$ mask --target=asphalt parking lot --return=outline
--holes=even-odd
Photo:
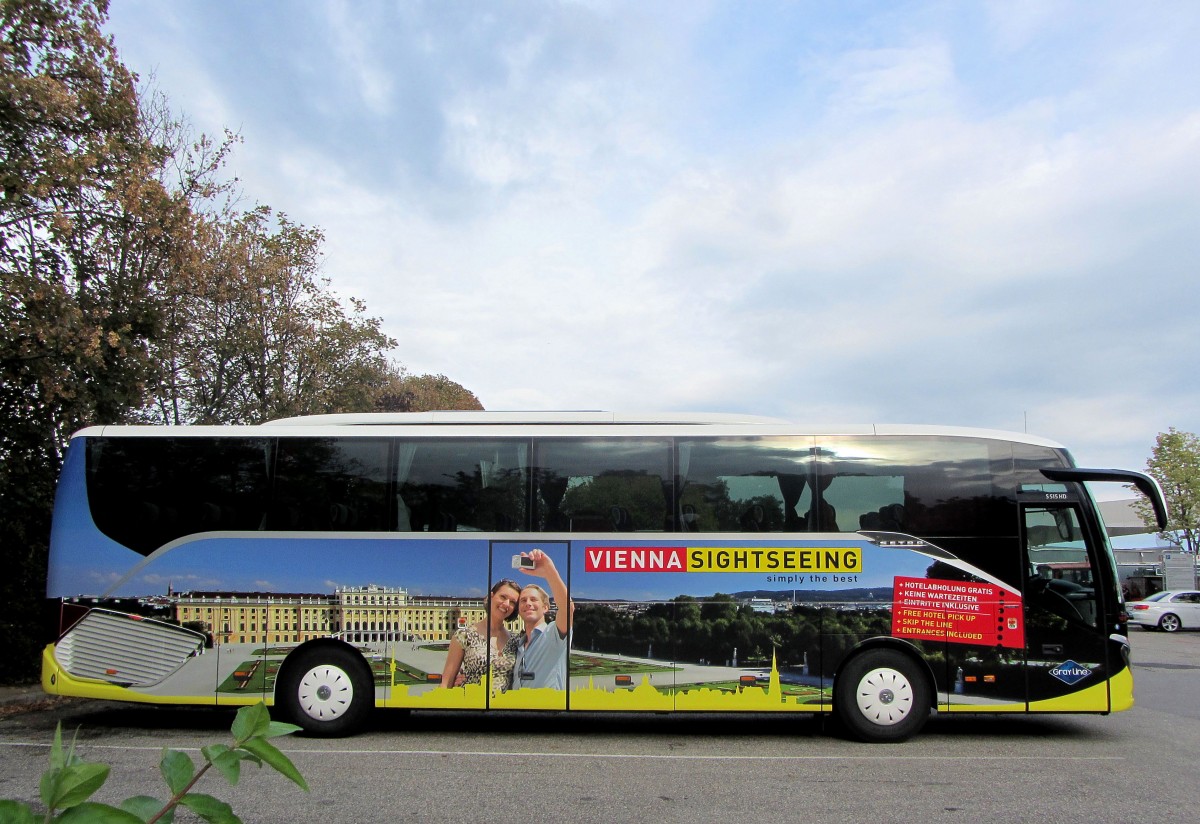
[[[244,821],[475,821],[481,816],[505,818],[523,814],[575,822],[652,821],[707,821],[790,818],[812,821],[1045,822],[1188,821],[1200,798],[1194,765],[1200,762],[1200,634],[1132,631],[1136,707],[1111,716],[935,716],[920,736],[900,745],[865,745],[846,740],[815,719],[750,716],[626,716],[535,714],[376,713],[371,730],[349,739],[286,738],[278,741],[312,785],[306,794],[278,775],[251,770],[235,788],[208,776],[203,790],[230,802]],[[199,760],[199,747],[223,739],[233,714],[223,711],[58,701],[26,708],[0,719],[0,797],[33,799],[56,721],[78,731],[83,757],[112,764],[112,775],[101,793],[110,802],[138,793],[164,791],[156,766],[163,747],[182,748]]]

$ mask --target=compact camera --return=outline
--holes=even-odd
[[[511,564],[513,569],[533,569],[535,565],[532,557],[517,555],[513,555]]]

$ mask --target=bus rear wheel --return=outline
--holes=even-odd
[[[277,703],[291,721],[309,733],[321,736],[340,736],[352,733],[364,722],[374,703],[374,683],[369,671],[362,660],[350,651],[336,647],[322,647],[301,652],[295,660],[288,663],[277,684],[276,691]]]
[[[922,728],[930,713],[931,695],[928,680],[912,658],[896,650],[874,649],[861,653],[848,662],[838,676],[834,689],[834,708],[839,718],[854,736],[866,742],[898,742],[908,739]]]

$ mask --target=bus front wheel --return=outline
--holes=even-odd
[[[914,660],[899,651],[887,649],[874,649],[861,653],[848,662],[838,676],[834,689],[834,708],[839,718],[856,738],[869,742],[897,742],[905,740],[920,730],[930,714],[931,696],[928,681]]]
[[[295,661],[289,662],[277,685],[276,696],[277,702],[289,719],[310,734],[325,736],[341,736],[353,732],[362,724],[374,703],[373,679],[363,662],[353,652],[333,647],[323,647],[302,652]]]

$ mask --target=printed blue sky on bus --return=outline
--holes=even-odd
[[[546,549],[566,578],[567,558],[561,542],[498,542],[490,573],[488,540],[457,540],[445,537],[404,539],[342,536],[314,533],[280,537],[260,535],[202,537],[185,541],[149,560],[93,532],[90,541],[65,544],[58,573],[47,589],[52,597],[83,595],[140,596],[166,594],[168,586],[176,593],[189,590],[254,592],[331,593],[337,588],[373,585],[403,588],[413,595],[483,597],[493,580],[510,578],[522,583],[541,583],[538,578],[512,568],[510,556],[536,547]],[[90,545],[88,552],[72,555],[69,548]]]
[[[143,596],[195,590],[208,591],[331,593],[337,588],[373,585],[406,589],[410,594],[479,597],[500,577],[541,584],[541,580],[512,568],[511,556],[535,547],[545,548],[570,584],[573,597],[590,600],[669,600],[681,595],[701,597],[720,592],[773,591],[801,601],[804,590],[890,588],[896,576],[923,576],[933,559],[906,550],[882,549],[854,539],[817,542],[825,546],[858,547],[862,554],[862,571],[850,576],[720,572],[587,572],[584,557],[589,546],[629,547],[631,541],[573,541],[569,560],[562,541],[497,541],[438,538],[395,538],[313,535],[270,536],[266,535],[213,536],[186,540],[152,558],[145,558],[93,533],[92,540],[64,543],[56,577],[49,583],[50,596],[98,595]],[[749,547],[751,543],[717,539],[655,542],[675,547],[706,546]],[[70,546],[90,546],[87,557],[71,557]],[[778,537],[778,546],[801,544]]]
[[[371,584],[406,588],[411,594],[480,596],[487,591],[487,541],[419,540],[401,541],[313,534],[309,536],[204,538],[187,541],[137,569],[112,595],[138,595],[165,594],[169,584],[174,591],[201,590],[263,592],[332,593],[336,587],[359,587]],[[116,582],[113,569],[129,574],[144,558],[126,549],[124,557],[117,559],[106,553],[104,557],[66,563],[61,575],[51,583],[51,596],[102,593]]]

